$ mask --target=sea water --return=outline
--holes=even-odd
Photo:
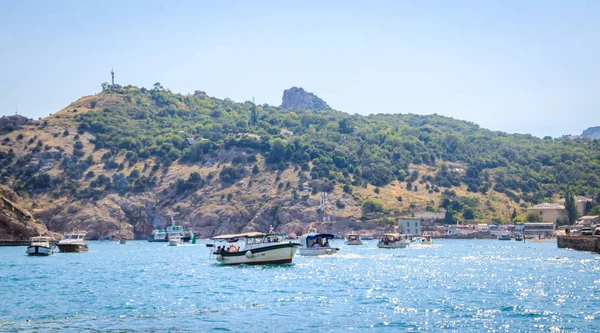
[[[434,245],[412,245],[405,249],[378,249],[375,241],[367,241],[361,246],[345,246],[341,240],[332,243],[341,250],[336,254],[322,257],[303,257],[296,254],[292,265],[270,266],[222,266],[209,259],[209,249],[203,243],[174,247],[142,241],[119,244],[115,242],[89,242],[89,253],[62,253],[49,257],[27,257],[24,247],[0,247],[0,332],[93,332],[198,332],[221,331],[244,332],[347,332],[592,332],[600,330],[600,255],[591,253],[558,249],[555,242],[542,243],[489,240],[435,240]]]

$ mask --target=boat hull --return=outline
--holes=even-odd
[[[31,256],[46,256],[54,254],[54,249],[49,247],[43,246],[28,246],[26,253]]]
[[[88,250],[88,245],[86,244],[58,244],[58,249],[59,247],[60,252],[67,252],[65,253],[74,252],[87,252]]]
[[[423,245],[431,245],[433,244],[432,240],[428,240],[424,238],[420,238],[419,243]]]
[[[251,265],[278,264],[287,264],[292,262],[292,259],[297,250],[300,245],[297,243],[289,243],[285,244],[279,244],[261,248],[254,249],[246,251],[235,252],[231,253],[227,252],[223,253],[215,253],[215,258],[221,265],[238,265],[242,264]]]
[[[300,248],[298,252],[300,255],[305,256],[311,256],[330,255],[335,254],[339,249],[337,248]]]
[[[165,239],[158,239],[148,238],[148,242],[168,242],[168,239],[164,238]]]
[[[363,245],[362,241],[360,240],[348,240],[344,242],[346,243],[344,244],[349,245]]]
[[[403,242],[386,242],[388,243],[383,242],[379,242],[377,245],[378,248],[405,248],[409,245],[407,243]]]

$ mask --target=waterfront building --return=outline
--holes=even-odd
[[[437,212],[429,211],[422,209],[418,209],[413,212],[413,217],[423,220],[428,221],[444,220],[445,219],[446,211],[444,208],[440,208]]]
[[[595,225],[600,224],[600,216],[595,215],[593,216],[584,216],[579,219],[577,223],[578,226],[586,227],[590,227],[593,225]]]
[[[399,219],[398,222],[398,229],[401,234],[421,235],[421,220],[419,219]]]
[[[542,222],[546,223],[550,223],[563,222],[568,221],[568,214],[564,206],[560,204],[554,203],[543,203],[534,206],[527,209],[527,213],[532,212],[539,214],[542,218]]]
[[[555,223],[524,223],[524,234],[527,235],[539,235],[550,236],[554,234],[555,230]]]

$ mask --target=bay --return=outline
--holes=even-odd
[[[335,255],[315,258],[296,255],[292,265],[224,267],[209,259],[209,249],[203,243],[170,248],[164,244],[137,241],[122,245],[114,242],[89,242],[90,253],[62,253],[49,257],[27,257],[24,247],[0,247],[0,332],[199,332],[273,332],[306,331],[331,332],[360,331],[383,332],[596,332],[600,326],[600,258],[598,254],[558,249],[555,242],[538,243],[489,240],[435,240],[435,245],[413,245],[405,249],[377,249],[375,241],[366,241],[363,246],[347,246],[337,239],[332,245],[342,249]]]

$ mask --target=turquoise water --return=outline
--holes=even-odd
[[[377,249],[375,241],[368,241],[362,246],[345,246],[342,241],[334,241],[341,250],[337,255],[316,258],[296,256],[293,265],[221,267],[209,260],[209,249],[202,244],[174,247],[140,241],[122,245],[112,242],[89,242],[90,252],[81,254],[58,254],[52,257],[27,257],[24,247],[0,247],[0,332],[105,331],[120,332],[185,331],[282,332],[289,331],[332,332],[361,331],[382,332],[592,332],[600,330],[600,256],[596,254],[558,249],[555,242],[541,243],[522,243],[492,240],[436,240],[433,246],[414,245],[406,249]]]

